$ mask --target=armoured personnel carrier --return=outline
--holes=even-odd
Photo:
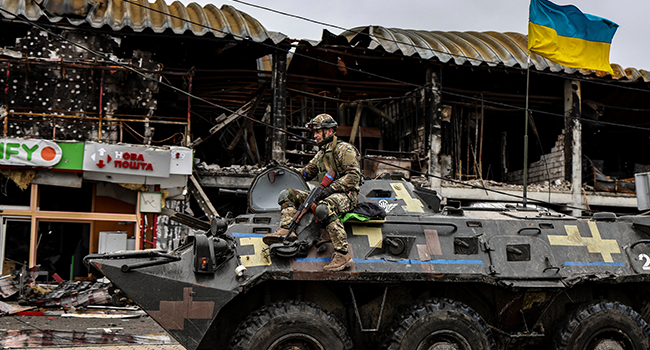
[[[213,220],[210,230],[195,235],[185,246],[169,253],[152,250],[89,255],[85,261],[97,275],[104,274],[187,349],[341,350],[400,349],[404,350],[441,349],[649,349],[650,218],[642,216],[619,217],[610,213],[600,213],[587,220],[541,209],[492,205],[480,207],[440,206],[441,197],[434,191],[397,180],[366,180],[361,188],[360,201],[373,202],[383,207],[387,215],[383,219],[348,220],[345,224],[354,265],[342,272],[327,272],[322,269],[332,256],[332,245],[323,241],[328,235],[311,213],[304,216],[298,227],[299,241],[265,246],[261,236],[276,229],[279,219],[278,192],[287,187],[309,189],[301,176],[283,167],[268,168],[255,179],[249,192],[249,212],[231,221]]]

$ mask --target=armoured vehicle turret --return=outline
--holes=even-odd
[[[90,255],[85,261],[97,275],[104,274],[188,350],[203,349],[325,350],[420,349],[649,349],[650,218],[643,216],[618,217],[610,213],[599,213],[588,219],[572,217],[541,208],[498,205],[466,207],[451,203],[441,207],[441,197],[434,191],[399,180],[366,180],[361,188],[360,201],[376,203],[385,209],[386,217],[379,219],[345,221],[353,264],[347,271],[327,272],[322,269],[333,253],[322,225],[310,214],[304,215],[297,230],[300,240],[271,249],[262,242],[263,234],[276,230],[280,215],[276,197],[286,187],[309,189],[301,176],[283,167],[268,168],[255,179],[249,192],[249,212],[231,221],[214,220],[209,231],[196,234],[186,245],[169,253],[153,250]]]

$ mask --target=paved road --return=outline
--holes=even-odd
[[[53,330],[64,331],[87,332],[108,332],[137,335],[141,336],[153,334],[168,334],[157,323],[147,315],[131,318],[85,318],[63,317],[59,315],[33,316],[10,316],[0,316],[0,331],[20,330],[21,331],[31,330],[36,331]]]
[[[42,316],[0,316],[0,348],[41,348],[72,349],[76,350],[90,348],[96,350],[105,348],[113,350],[184,350],[181,346],[153,320],[145,315],[133,318],[83,318],[63,317],[59,315],[46,315]]]
[[[78,346],[66,348],[60,347],[42,347],[38,349],[46,349],[69,350],[79,350],[83,349],[96,350],[186,350],[180,345],[137,345],[108,345],[86,346]]]

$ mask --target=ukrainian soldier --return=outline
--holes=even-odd
[[[311,120],[306,126],[313,131],[314,138],[318,144],[320,150],[311,161],[300,172],[307,181],[317,177],[321,181],[329,169],[334,169],[337,174],[336,180],[323,190],[317,201],[316,218],[325,225],[335,250],[330,263],[323,268],[329,271],[340,271],[348,267],[353,263],[348,250],[347,236],[343,225],[338,216],[346,213],[356,206],[361,177],[359,161],[359,153],[353,145],[338,140],[336,136],[336,129],[338,125],[334,119],[328,114],[320,114]],[[299,206],[308,196],[310,192],[294,189],[285,189],[279,195],[278,202],[282,208],[280,226],[276,232],[265,235],[262,240],[268,245],[280,242],[288,232],[288,227]],[[293,231],[287,239],[294,242],[297,237]]]

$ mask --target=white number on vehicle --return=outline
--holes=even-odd
[[[649,256],[646,254],[639,254],[638,259],[641,260],[645,260],[645,262],[642,268],[644,269],[642,270],[650,270],[650,256]]]

